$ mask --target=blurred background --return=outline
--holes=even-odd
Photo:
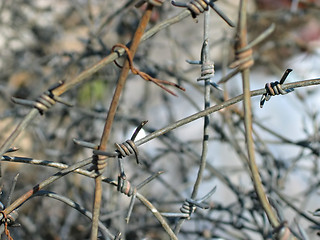
[[[109,54],[113,45],[117,43],[127,44],[131,39],[145,8],[134,8],[135,1],[87,0],[36,0],[1,0],[0,5],[0,137],[2,144],[29,111],[26,107],[13,104],[10,100],[12,96],[31,100],[35,99],[52,84],[60,80],[68,81]],[[279,206],[288,224],[301,240],[304,233],[310,239],[317,239],[317,232],[320,226],[314,212],[319,208],[319,96],[319,86],[298,89],[285,96],[275,96],[261,109],[259,105],[260,97],[252,97],[253,123],[256,157],[261,176],[267,193]],[[135,66],[154,77],[177,83],[187,89],[185,93],[173,88],[178,97],[172,96],[152,83],[130,74],[123,93],[111,134],[109,148],[130,138],[135,128],[144,120],[149,120],[139,138],[203,109],[203,84],[196,79],[200,76],[200,66],[187,64],[186,60],[199,60],[203,39],[203,15],[196,19],[189,17],[161,31],[141,44],[134,59]],[[210,115],[210,128],[208,162],[199,196],[203,196],[217,185],[217,190],[209,200],[210,210],[199,210],[181,227],[180,239],[271,239],[271,229],[257,201],[245,160],[246,155],[242,114],[242,102],[233,106]],[[253,40],[274,22],[276,31],[253,49],[254,65],[251,69],[250,81],[252,90],[263,88],[267,82],[278,81],[287,68],[294,69],[286,81],[291,82],[320,77],[320,1],[251,0],[248,7],[248,41]],[[46,114],[37,118],[18,138],[14,144],[20,150],[9,155],[71,164],[91,156],[92,152],[74,144],[72,138],[80,139],[99,144],[105,120],[120,70],[113,62],[62,96],[75,105],[70,109],[58,103]],[[132,183],[138,184],[152,173],[161,170],[165,173],[140,190],[161,212],[178,212],[185,198],[189,198],[198,171],[202,145],[203,120],[197,120],[139,147],[142,164],[137,166],[133,157],[124,159],[125,173]],[[39,197],[30,200],[19,208],[18,227],[10,228],[13,239],[88,239],[90,235],[90,220],[65,204],[49,198]],[[166,234],[152,214],[137,199],[129,225],[124,220],[130,199],[120,193],[112,186],[105,183],[100,221],[114,234],[121,230],[123,239],[168,239]],[[215,12],[211,10],[209,39],[210,47],[210,57],[216,67],[213,81],[217,82],[230,71],[228,66],[234,59],[235,28],[229,27]],[[20,173],[13,194],[15,199],[59,170],[52,168],[21,163],[5,162],[1,164],[2,203],[6,205],[13,178]],[[94,183],[92,179],[72,173],[46,189],[70,198],[91,211],[92,206]],[[211,106],[242,93],[242,82],[239,74],[220,86],[223,91],[212,88]],[[162,7],[154,9],[149,28],[174,16],[183,10],[165,1]],[[215,3],[233,22],[237,22],[239,1],[221,0]],[[111,160],[103,175],[117,179],[118,163]],[[171,227],[177,218],[168,218]]]

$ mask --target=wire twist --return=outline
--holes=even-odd
[[[138,156],[138,149],[133,140],[128,140],[121,144],[115,143],[116,151],[117,152],[119,153],[119,156],[117,157],[121,158],[129,156],[133,154],[135,155],[136,161],[138,165],[140,162]]]
[[[118,177],[118,181],[117,190],[122,193],[130,197],[136,192],[136,187],[135,187],[132,185],[131,185],[130,181],[125,178],[124,176],[120,175]]]
[[[111,50],[113,53],[117,47],[122,48],[126,51],[128,62],[129,60],[129,65],[130,69],[133,74],[138,75],[142,78],[147,81],[150,81],[154,83],[169,93],[175,96],[177,95],[172,91],[166,87],[165,88],[164,84],[173,86],[183,91],[185,91],[185,89],[177,84],[167,81],[158,79],[152,77],[146,73],[138,70],[138,69],[134,67],[133,62],[133,57],[130,50],[124,45],[122,44],[115,44]],[[115,60],[115,64],[119,67],[121,68],[121,67]]]
[[[193,18],[195,18],[199,15],[205,11],[206,11],[209,9],[209,5],[210,1],[208,0],[192,0],[188,3],[184,4],[177,2],[173,1],[171,2],[174,6],[181,7],[186,7],[191,13]]]
[[[251,48],[247,48],[249,49],[240,50],[236,52],[236,56],[235,58],[236,60],[232,63],[231,63],[229,67],[232,68],[237,68],[241,71],[242,70],[247,69],[253,66],[254,62],[254,60],[252,56],[252,50]]]
[[[214,68],[214,64],[209,62],[210,63],[203,63],[201,66],[201,74],[202,78],[204,76],[211,77],[215,72]],[[201,80],[201,78],[197,79],[200,80]]]
[[[233,27],[235,26],[233,22],[213,3],[217,1],[218,0],[191,0],[191,1],[187,3],[179,2],[172,0],[171,2],[173,6],[186,8],[190,11],[193,18],[198,18],[196,17],[205,11],[209,10],[209,6],[226,22],[229,26]]]
[[[192,213],[195,212],[196,208],[196,206],[188,200],[190,200],[191,199],[186,199],[182,205],[182,207],[180,209],[181,212],[187,214],[188,214],[188,219],[190,219]]]
[[[262,108],[265,102],[270,100],[271,96],[280,95],[280,94],[283,95],[287,94],[295,90],[292,88],[291,88],[284,90],[282,89],[282,85],[291,71],[293,70],[291,69],[287,69],[283,75],[280,81],[270,82],[272,83],[266,83],[265,87],[266,91],[267,92],[263,94],[260,100],[260,108]]]
[[[93,159],[92,161],[93,167],[94,165],[93,169],[97,171],[98,173],[102,173],[105,168],[107,165],[107,160],[108,158],[106,156],[93,154],[92,159]]]
[[[50,87],[48,90],[43,93],[34,101],[33,101],[11,97],[13,98],[11,98],[13,102],[19,104],[36,108],[39,112],[42,115],[58,102],[68,106],[70,107],[73,105],[60,98],[60,97],[53,94],[53,90],[57,89],[59,87],[65,83],[63,81],[59,81],[59,82]]]
[[[4,211],[1,211],[0,213],[1,213],[3,217],[2,220],[3,224],[4,222],[4,227],[5,235],[7,236],[8,240],[13,240],[13,238],[11,237],[9,229],[8,230],[8,225],[11,220],[6,214]]]

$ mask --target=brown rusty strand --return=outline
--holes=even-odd
[[[132,140],[128,140],[121,144],[115,143],[116,150],[119,154],[119,158],[126,157],[131,155],[134,154],[136,159],[137,164],[139,164],[138,151],[137,147],[133,141]]]
[[[117,190],[122,193],[128,196],[129,197],[133,195],[136,191],[136,188],[132,185],[131,185],[130,181],[124,178],[122,177],[124,176],[119,175],[118,177],[118,181]]]
[[[229,67],[232,68],[237,68],[241,71],[242,70],[247,69],[253,66],[254,62],[254,60],[252,56],[252,49],[250,48],[243,51],[240,50],[236,52],[235,60],[236,59],[233,63],[231,63]]]
[[[291,69],[287,69],[283,75],[280,81],[270,82],[272,83],[266,83],[265,87],[266,91],[267,92],[263,94],[260,100],[260,108],[262,108],[265,102],[270,100],[271,96],[280,95],[280,94],[283,95],[287,94],[295,90],[292,88],[291,88],[284,90],[282,89],[282,85],[291,71],[293,70]]]
[[[4,227],[5,235],[7,236],[8,240],[13,240],[13,239],[10,234],[10,232],[8,228],[8,221],[10,221],[10,219],[9,219],[4,211],[1,211],[2,217],[3,215],[2,220],[3,224],[4,222]]]
[[[121,44],[115,44],[111,50],[113,53],[117,47],[122,48],[126,51],[127,57],[129,64],[130,69],[133,74],[138,75],[142,78],[147,81],[150,81],[154,83],[169,93],[175,96],[176,96],[176,94],[166,87],[163,85],[170,85],[175,87],[183,91],[185,91],[185,89],[177,84],[167,81],[158,79],[152,77],[146,73],[138,70],[138,69],[134,67],[133,62],[133,58],[131,52],[125,45]],[[115,62],[118,67],[122,67],[117,63]]]

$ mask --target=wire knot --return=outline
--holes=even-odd
[[[169,93],[175,96],[176,96],[176,94],[165,86],[163,85],[170,85],[175,87],[183,91],[185,91],[185,89],[177,84],[167,81],[151,77],[150,75],[146,73],[141,71],[134,67],[133,62],[133,57],[131,51],[125,45],[121,44],[117,44],[113,46],[111,50],[113,52],[115,52],[115,48],[119,47],[124,49],[127,55],[127,57],[129,64],[130,69],[133,74],[138,75],[142,78],[147,81],[150,81],[154,83]],[[119,67],[121,68],[121,67],[115,60],[115,64]]]
[[[136,192],[136,188],[132,185],[131,184],[129,180],[127,180],[125,176],[121,175],[118,176],[118,181],[117,190],[122,193],[130,197]]]
[[[215,71],[214,68],[214,64],[212,63],[203,63],[201,66],[201,76],[213,75]]]
[[[252,56],[252,50],[251,48],[247,48],[249,49],[240,50],[236,52],[235,61],[228,66],[231,68],[239,68],[239,70],[242,70],[247,69],[253,66],[254,62],[254,60]]]
[[[271,96],[280,95],[280,94],[283,95],[287,94],[295,90],[292,88],[291,88],[284,90],[282,89],[282,85],[291,71],[293,70],[291,69],[287,69],[283,75],[280,81],[270,82],[272,83],[266,83],[265,87],[266,91],[267,92],[263,94],[260,100],[260,108],[262,108],[265,102],[270,100]]]
[[[2,214],[2,218],[1,221],[4,225],[4,230],[6,237],[7,235],[8,240],[13,240],[13,239],[10,234],[10,232],[8,228],[9,223],[12,223],[12,221],[15,221],[11,219],[9,215],[7,215],[4,211],[0,211],[0,214]]]
[[[178,7],[187,8],[191,13],[192,17],[196,19],[198,17],[197,16],[206,11],[209,9],[209,5],[226,23],[230,26],[233,27],[235,26],[233,22],[213,3],[218,0],[191,0],[191,1],[187,3],[179,2],[172,0],[171,3],[174,6]]]
[[[135,155],[136,161],[138,165],[140,162],[138,156],[138,149],[133,140],[128,140],[121,144],[115,143],[116,151],[117,152],[119,153],[119,156],[117,157],[121,158],[129,156],[133,154]]]
[[[57,102],[61,103],[67,106],[71,107],[73,106],[72,104],[67,102],[60,97],[55,95],[52,91],[63,85],[64,83],[63,81],[59,81],[59,82],[53,85],[46,91],[42,94],[34,101],[26,100],[13,97],[11,98],[14,103],[33,107],[37,109],[41,115],[42,115],[52,107]]]
[[[196,209],[196,207],[190,200],[192,199],[186,199],[183,204],[181,208],[180,209],[181,212],[187,214],[188,214],[188,219],[190,219],[192,213],[194,213]]]
[[[93,154],[92,158],[92,162],[93,166],[92,170],[94,170],[100,174],[101,174],[107,165],[107,158],[106,156]]]

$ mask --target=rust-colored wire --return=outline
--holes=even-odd
[[[134,67],[133,62],[133,57],[130,51],[125,45],[121,44],[115,44],[111,50],[113,52],[115,52],[115,48],[119,47],[124,49],[127,55],[127,57],[129,64],[130,69],[133,74],[138,75],[142,78],[147,81],[151,81],[169,93],[175,96],[177,95],[169,89],[164,86],[163,84],[170,85],[175,87],[183,91],[185,91],[185,89],[177,84],[167,81],[158,79],[152,77],[146,73],[141,71]],[[121,66],[115,61],[114,61],[117,66],[121,68]]]
[[[3,211],[1,211],[2,216],[3,215],[4,226],[4,230],[6,237],[7,235],[8,240],[13,240],[13,239],[10,234],[10,232],[8,228],[7,216],[5,212]]]

